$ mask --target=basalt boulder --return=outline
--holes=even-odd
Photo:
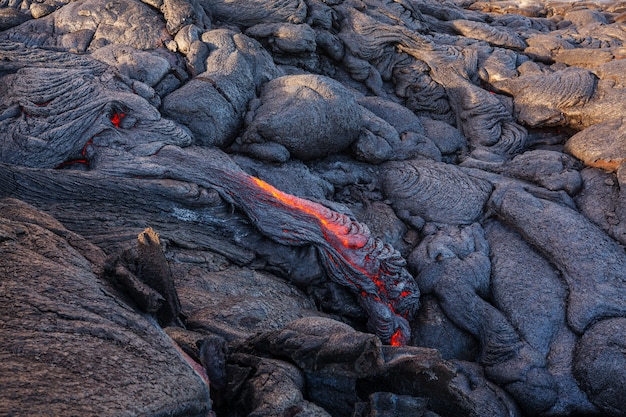
[[[261,159],[278,162],[285,162],[290,158],[308,160],[320,158],[343,151],[350,147],[358,159],[374,163],[378,163],[392,159],[406,159],[422,153],[439,158],[438,149],[425,137],[398,124],[400,131],[384,119],[392,117],[390,112],[372,112],[358,103],[359,93],[352,91],[337,81],[327,77],[306,74],[280,77],[267,83],[258,99],[251,101],[246,116],[246,127],[235,148]],[[420,122],[413,116],[414,123]]]
[[[202,64],[206,69],[183,86],[164,98],[162,109],[164,115],[188,127],[193,134],[196,143],[221,147],[229,145],[235,137],[242,125],[248,102],[255,97],[255,91],[268,81],[281,75],[281,71],[275,66],[270,56],[255,40],[240,33],[224,29],[216,29],[202,33],[200,42],[207,47],[206,61]]]

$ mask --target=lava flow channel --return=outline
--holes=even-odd
[[[410,327],[408,322],[419,306],[419,290],[413,278],[404,267],[406,262],[394,248],[372,237],[367,226],[317,203],[285,193],[258,178],[242,173],[238,173],[229,178],[228,185],[224,188],[233,199],[263,233],[282,244],[291,245],[314,244],[318,249],[327,273],[332,280],[351,289],[358,297],[360,303],[368,313],[369,327],[386,343],[397,345],[405,344],[410,339]]]

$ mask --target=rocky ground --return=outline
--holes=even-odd
[[[0,3],[0,415],[197,416],[626,416],[626,361],[626,4],[618,2],[552,1],[319,0],[21,0]]]

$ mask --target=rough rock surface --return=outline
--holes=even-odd
[[[595,125],[576,134],[569,139],[565,147],[565,151],[582,160],[586,165],[610,171],[616,171],[618,167],[626,162],[626,143],[623,139],[626,128],[623,118]]]
[[[626,102],[624,5],[620,2],[411,0],[125,0],[111,1],[24,0],[0,2],[0,176],[2,269],[2,364],[6,369],[0,403],[25,414],[156,415],[220,415],[457,416],[625,416],[623,335],[626,330],[626,167],[623,136]],[[176,339],[180,352],[159,327]]]
[[[58,221],[26,204],[14,199],[2,199],[0,203],[0,267],[3,271],[0,286],[0,310],[3,320],[0,354],[2,394],[0,413],[6,415],[118,415],[127,413],[149,415],[203,416],[210,408],[208,388],[175,348],[173,343],[155,322],[121,300],[98,276],[103,267],[105,255],[101,250],[78,235],[64,228]]]

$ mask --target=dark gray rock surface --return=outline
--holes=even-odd
[[[621,2],[373,0],[128,0],[112,1],[23,0],[0,3],[0,195],[7,232],[0,243],[7,251],[0,297],[20,293],[24,302],[3,303],[2,366],[14,366],[28,352],[28,371],[15,373],[47,389],[29,389],[13,377],[0,392],[0,404],[24,403],[23,414],[87,415],[120,414],[168,415],[213,413],[205,388],[158,326],[165,326],[202,377],[210,379],[210,396],[218,415],[474,416],[624,416],[623,406],[626,257],[626,158],[622,141],[626,103],[624,6]],[[49,332],[42,324],[81,327],[75,333]],[[15,345],[33,322],[30,344]],[[34,277],[63,285],[26,286]],[[112,355],[94,356],[96,342]],[[45,306],[20,317],[25,305]],[[82,384],[99,395],[80,396]],[[125,351],[110,339],[130,342]],[[64,288],[77,288],[79,299]]]
[[[255,91],[268,81],[281,75],[268,54],[256,41],[240,33],[224,29],[216,29],[202,33],[202,42],[213,52],[206,58],[205,65],[206,69],[182,87],[165,97],[162,108],[163,114],[188,127],[194,135],[197,143],[204,145],[224,146],[230,144],[242,125],[245,111],[249,101],[255,97]]]

